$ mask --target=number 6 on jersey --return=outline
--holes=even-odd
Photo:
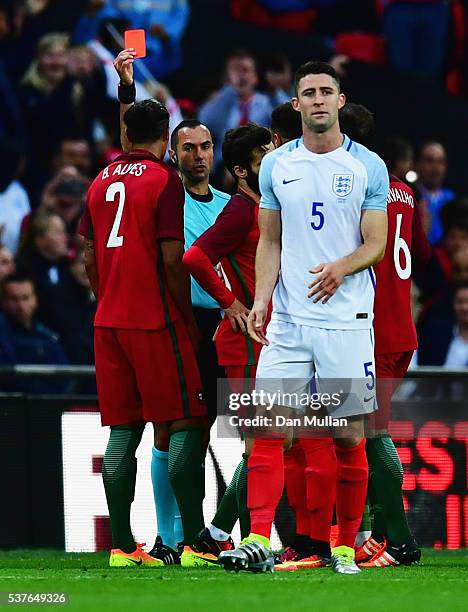
[[[123,236],[119,236],[118,234],[122,217],[125,201],[125,185],[121,182],[116,182],[109,186],[106,192],[106,202],[114,202],[117,194],[119,198],[118,206],[114,221],[106,246],[108,248],[122,247],[123,243]]]

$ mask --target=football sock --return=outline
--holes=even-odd
[[[204,496],[204,473],[203,464],[204,460],[203,429],[192,428],[187,430],[172,432],[170,436],[168,466],[169,477],[181,515],[185,544],[191,545],[194,538],[204,527],[203,511],[202,507]]]
[[[183,543],[184,539],[184,534],[181,516],[180,512],[177,507],[177,512],[174,516],[174,539],[176,544]],[[177,545],[174,549],[177,550]]]
[[[368,486],[368,492],[369,508],[372,526],[372,532],[371,534],[374,540],[378,542],[383,542],[386,538],[386,529],[385,522],[382,511],[382,506],[378,502],[374,487],[373,486],[373,481],[370,473],[369,475]]]
[[[385,525],[388,542],[392,545],[399,546],[411,540],[411,533],[408,525],[404,507],[402,490],[403,478],[403,468],[394,444],[390,436],[367,440],[366,447],[371,475],[372,486],[381,509]]]
[[[140,443],[145,424],[141,424],[111,427],[109,439],[103,460],[102,469],[103,480],[109,513],[112,535],[113,548],[129,553],[133,552],[136,547],[130,524],[130,509],[134,498],[137,463],[135,453]]]
[[[251,522],[251,534],[259,535],[269,539],[276,509],[282,495],[284,484],[283,439],[256,438],[248,461],[247,489],[248,489],[247,499]]]
[[[228,486],[221,500],[214,517],[212,520],[212,525],[230,535],[239,516],[238,510],[237,491],[237,482],[239,474],[243,468],[243,459],[238,465]]]
[[[296,535],[309,535],[309,512],[307,508],[307,494],[306,490],[305,459],[304,451],[298,442],[294,442],[290,449],[284,454],[285,480],[285,485],[289,504],[295,512],[296,520]]]
[[[306,497],[307,507],[309,514],[309,534],[311,539],[326,542],[329,546],[331,525],[336,495],[337,464],[334,444],[332,438],[303,438],[299,441],[304,453],[305,463]]]
[[[335,546],[347,546],[353,548],[363,513],[367,494],[368,468],[365,446],[365,438],[358,445],[348,448],[341,447],[335,444],[337,463],[336,506],[338,525],[338,537]]]
[[[209,526],[208,524],[208,529],[212,538],[215,540],[220,541],[226,541],[230,538],[230,534],[218,528],[212,524],[210,524]]]
[[[157,528],[158,534],[162,539],[164,544],[175,549],[178,542],[174,532],[175,516],[179,513],[175,496],[169,480],[168,467],[168,459],[169,453],[165,451],[161,451],[153,447],[152,451],[151,474],[157,521]]]
[[[248,455],[244,453],[242,460],[238,466],[239,470],[236,483],[236,491],[237,505],[239,518],[241,537],[243,539],[249,535],[251,528],[250,515],[247,503],[247,485],[248,463]]]
[[[360,532],[364,532],[372,530],[371,529],[371,525],[370,514],[369,505],[366,503],[362,517],[360,526],[358,531]]]

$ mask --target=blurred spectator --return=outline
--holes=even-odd
[[[94,173],[93,168],[93,163],[90,143],[86,139],[78,137],[67,137],[60,142],[54,160],[54,166],[57,171],[67,166],[72,166],[78,170],[80,174],[91,179]]]
[[[0,287],[3,282],[5,278],[11,275],[15,272],[16,268],[15,262],[12,254],[10,250],[5,246],[0,243]]]
[[[447,157],[445,149],[439,142],[429,141],[422,145],[418,152],[416,159],[416,171],[419,178],[415,186],[426,203],[431,222],[428,238],[431,244],[439,242],[442,237],[442,227],[440,217],[441,208],[449,201],[453,199],[455,195],[453,191],[443,186],[447,170]]]
[[[30,146],[28,164],[28,185],[31,193],[37,198],[38,192],[50,173],[52,156],[61,140],[72,131],[90,138],[93,116],[82,112],[84,90],[77,81],[67,73],[68,35],[53,33],[47,35],[40,40],[36,58],[23,78],[20,90],[20,97],[30,140]]]
[[[300,138],[302,135],[302,122],[300,113],[294,110],[290,102],[286,102],[278,106],[272,111],[271,118],[270,130],[273,136],[273,143],[276,149],[283,144],[295,138]]]
[[[24,168],[24,155],[14,142],[6,141],[0,141],[0,242],[7,247],[15,255],[17,251],[20,237],[21,225],[24,217],[30,213],[30,207],[28,195],[19,180]]]
[[[225,86],[202,106],[199,113],[200,120],[209,127],[215,141],[215,165],[219,166],[221,159],[221,145],[225,132],[229,129],[251,122],[255,122],[265,127],[269,126],[271,113],[273,108],[267,96],[256,91],[258,83],[258,72],[255,57],[247,50],[237,50],[229,55],[226,60],[225,81]]]
[[[419,347],[418,352],[418,365],[426,365],[454,367],[468,367],[468,261],[465,261],[465,273],[462,279],[436,303],[432,307],[418,326]]]
[[[5,316],[4,342],[10,347],[14,364],[40,364],[63,365],[67,363],[62,346],[58,338],[48,329],[37,320],[38,300],[32,279],[22,275],[13,275],[5,279],[2,288],[2,305]],[[64,392],[67,385],[65,379],[58,380],[30,376],[18,378],[14,390],[30,393],[43,394]]]
[[[384,31],[386,38],[388,55],[391,66],[399,72],[406,73],[428,79],[433,79],[439,75],[444,57],[450,16],[449,2],[445,0],[385,0],[384,23]]]
[[[86,195],[90,182],[87,178],[80,174],[78,170],[73,166],[65,166],[60,168],[53,178],[46,186],[42,195],[40,205],[37,212],[51,214],[59,216],[64,223],[70,240],[75,240],[78,222],[82,215],[84,208],[86,199]]]
[[[273,108],[282,103],[290,102],[291,98],[294,94],[292,83],[293,75],[291,64],[286,55],[280,52],[266,57],[262,62],[262,88],[269,99],[270,103]]]
[[[68,241],[64,222],[59,216],[54,214],[41,213],[32,217],[27,228],[24,239],[17,262],[18,271],[33,279],[39,299],[39,317],[41,321],[56,332],[62,334],[66,329],[66,302],[73,280],[70,268],[70,263],[67,257],[68,251]]]
[[[96,38],[99,26],[102,20],[109,16],[114,16],[110,14],[107,0],[86,0],[86,4],[85,9],[77,23],[72,38],[74,44],[83,45]]]

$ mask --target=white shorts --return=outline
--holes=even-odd
[[[260,354],[256,375],[256,390],[271,390],[280,387],[287,399],[280,404],[304,411],[303,402],[298,403],[297,397],[309,393],[317,393],[323,396],[322,406],[334,417],[344,417],[370,413],[377,409],[375,393],[375,373],[373,329],[357,330],[327,329],[301,325],[274,319],[269,322],[266,334],[270,345],[264,346]],[[340,401],[330,401],[327,396],[333,393],[340,395]]]

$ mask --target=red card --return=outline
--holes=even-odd
[[[136,54],[135,58],[144,58],[146,55],[146,48],[145,29],[134,29],[132,30],[128,30],[124,32],[125,47],[126,49],[131,48],[135,49]]]

